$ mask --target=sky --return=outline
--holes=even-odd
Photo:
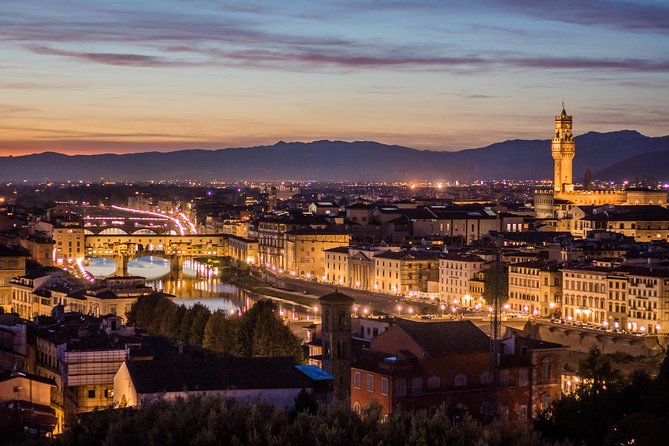
[[[658,1],[439,0],[409,1],[334,0],[246,1],[197,0],[85,1],[4,0],[0,1],[0,156],[52,151],[70,154],[237,147],[272,144],[278,141],[369,140],[433,150],[456,150],[482,146],[508,139],[547,139],[552,135],[553,116],[561,111],[562,100],[574,118],[575,133],[634,129],[652,137],[669,134],[669,1]]]

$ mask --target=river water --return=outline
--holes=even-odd
[[[173,302],[190,306],[198,302],[208,307],[211,311],[224,310],[229,314],[243,312],[250,308],[257,299],[248,292],[233,285],[222,281],[218,278],[202,274],[191,268],[185,267],[177,271],[171,270],[169,260],[159,257],[150,256],[137,258],[128,263],[128,275],[145,277],[147,285],[153,287],[157,290],[176,296]],[[114,274],[116,269],[115,260],[103,258],[90,258],[86,267],[87,271],[96,278],[103,278]],[[306,316],[304,308],[287,302],[279,302],[280,311],[287,317],[293,319]]]

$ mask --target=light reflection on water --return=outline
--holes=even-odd
[[[221,282],[220,278],[199,276],[196,270],[188,268],[176,271],[171,270],[168,259],[150,256],[137,258],[128,263],[128,275],[147,277],[147,285],[165,293],[176,296],[173,302],[190,306],[199,302],[206,306],[212,311],[225,310],[228,314],[246,310],[252,306],[256,299],[248,292],[229,283]],[[116,266],[113,259],[101,258],[90,258],[86,267],[87,271],[96,278],[103,278],[115,274]],[[287,317],[297,316],[304,312],[301,306],[288,303],[279,303],[280,311],[284,311]]]

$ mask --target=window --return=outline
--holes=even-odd
[[[458,387],[467,385],[467,379],[466,375],[462,374],[458,374],[457,376],[456,374],[454,381],[454,385]]]
[[[548,410],[552,402],[552,398],[550,394],[545,394],[541,396],[541,409],[545,411],[546,410]]]
[[[114,390],[112,389],[106,389],[105,392],[105,397],[108,398],[113,398],[114,394]]]
[[[396,393],[398,396],[402,396],[406,395],[406,380],[403,378],[395,380],[396,389]]]
[[[368,374],[367,377],[367,390],[369,391],[373,391],[374,389],[374,376],[370,374]]]
[[[420,377],[415,377],[413,378],[412,379],[412,393],[421,393],[422,391],[422,378]]]
[[[386,395],[388,395],[389,391],[389,382],[388,378],[383,377],[381,383],[381,394]]]
[[[353,410],[356,414],[360,415],[361,413],[361,407],[359,403],[358,402],[354,402],[353,406]]]
[[[490,402],[486,401],[484,401],[481,405],[480,409],[480,413],[483,415],[491,415],[492,413],[492,405]]]
[[[519,409],[519,414],[518,412],[519,418],[518,416],[519,420],[526,420],[527,418],[527,406],[525,405],[521,405]]]
[[[503,386],[508,386],[509,384],[509,371],[507,370],[504,370],[500,371],[500,385]]]
[[[492,377],[491,373],[486,371],[481,374],[480,381],[481,384],[491,384],[492,382]]]
[[[551,377],[551,361],[548,357],[542,361],[542,379],[550,379]]]
[[[96,393],[94,389],[90,389],[89,391],[88,389],[88,398],[95,398],[95,393]]]
[[[428,379],[427,383],[427,387],[431,389],[436,389],[440,387],[440,378],[437,376],[432,376]]]
[[[521,369],[519,372],[519,378],[518,385],[521,386],[527,386],[528,384],[528,370],[526,369]]]
[[[354,387],[358,389],[360,388],[361,384],[361,373],[357,371],[355,371],[354,374]]]

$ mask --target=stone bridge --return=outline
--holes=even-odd
[[[591,347],[597,347],[604,353],[613,353],[620,352],[635,356],[642,355],[655,355],[666,350],[669,343],[669,337],[664,335],[656,336],[637,336],[590,329],[568,325],[551,323],[546,321],[529,321],[523,331],[535,338],[569,346],[569,350],[578,351],[587,353]]]
[[[85,234],[85,250],[86,258],[102,257],[115,259],[118,274],[127,275],[127,262],[137,257],[148,256],[157,256],[169,259],[172,269],[180,269],[184,259],[200,257],[224,257],[228,255],[228,246],[227,235],[218,234],[200,235],[154,235],[144,234],[140,235],[104,234],[93,235]]]

